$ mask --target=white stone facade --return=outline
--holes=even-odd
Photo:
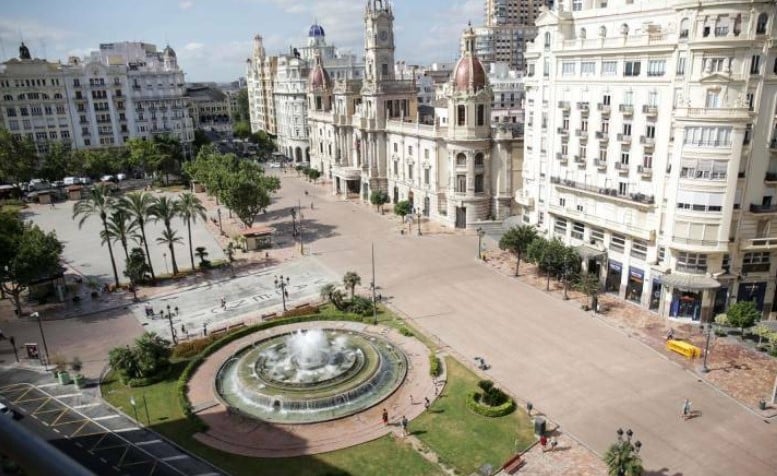
[[[610,0],[605,7],[593,0],[564,0],[537,18],[538,36],[527,54],[524,185],[515,195],[525,221],[573,245],[580,245],[587,265],[600,272],[607,290],[669,317],[707,321],[736,299],[754,300],[767,316],[771,312],[775,293],[777,228],[777,149],[774,138],[777,95],[774,1],[708,1],[697,3],[669,0],[636,1]]]

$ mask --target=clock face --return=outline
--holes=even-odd
[[[386,41],[388,38],[388,32],[385,30],[381,30],[379,33],[379,39],[382,41]]]

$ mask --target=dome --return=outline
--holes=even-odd
[[[319,58],[317,58],[317,63],[311,71],[309,77],[309,88],[312,90],[323,89],[327,89],[331,87],[331,80],[329,75],[321,63]]]
[[[317,24],[313,24],[309,29],[309,37],[325,37],[325,32],[322,26],[321,26]]]
[[[454,70],[453,76],[453,85],[455,91],[467,91],[476,92],[482,90],[486,85],[486,75],[483,66],[477,58],[469,54],[460,58]]]
[[[173,58],[177,57],[176,56],[176,54],[174,50],[168,45],[167,45],[163,51],[163,53],[165,56],[169,56]]]

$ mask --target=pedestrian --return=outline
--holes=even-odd
[[[686,398],[683,404],[682,409],[681,417],[686,420],[689,418],[691,411],[691,405],[692,405],[691,401],[687,398]]]
[[[414,403],[414,399],[412,394],[409,395],[410,400],[410,404],[413,405]]]
[[[181,334],[184,335],[186,334],[186,329],[184,324],[182,322],[181,327]]]
[[[387,410],[384,408],[382,412],[382,420],[384,425],[388,425],[389,417]]]
[[[543,452],[547,451],[548,438],[543,433],[540,438],[540,443]]]
[[[555,437],[556,436],[552,437],[551,436],[550,445],[550,449],[551,451],[555,451],[556,446],[557,448],[558,443]]]
[[[425,410],[429,410],[430,406],[430,399],[429,401],[428,397],[424,397],[424,404]]]
[[[202,325],[203,331],[203,336],[207,336],[207,323],[205,322],[203,322],[203,327]]]
[[[225,310],[226,308],[226,298],[222,296],[220,300],[221,308]]]
[[[405,415],[404,417],[403,415],[401,422],[401,424],[403,432],[403,436],[408,436],[408,420]]]
[[[311,202],[310,204],[310,208],[311,210],[314,209],[314,202]]]

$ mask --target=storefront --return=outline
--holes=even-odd
[[[661,285],[660,278],[654,277],[651,283],[651,290],[649,306],[650,310],[656,311],[660,308],[661,292],[662,287]]]
[[[715,296],[713,307],[713,315],[717,315],[726,312],[728,299],[729,287],[725,286],[720,288],[716,291]]]
[[[764,307],[764,300],[767,283],[765,282],[757,282],[753,283],[741,283],[738,288],[737,301],[753,301],[755,304],[758,310],[762,312]]]
[[[721,287],[720,283],[713,278],[700,274],[671,273],[660,277],[661,284],[668,289],[668,310],[665,306],[663,312],[668,312],[669,317],[681,319],[688,319],[695,322],[702,321],[707,322],[711,320],[716,290]]]
[[[620,286],[622,278],[622,263],[612,260],[608,260],[608,272],[605,284],[605,292],[612,292],[618,294],[620,291]]]
[[[630,267],[626,291],[626,299],[636,303],[641,303],[644,284],[644,271],[634,267]]]
[[[681,318],[689,318],[694,321],[699,321],[701,317],[702,295],[702,291],[682,290],[675,287],[672,291],[672,297],[670,307],[670,317]]]

